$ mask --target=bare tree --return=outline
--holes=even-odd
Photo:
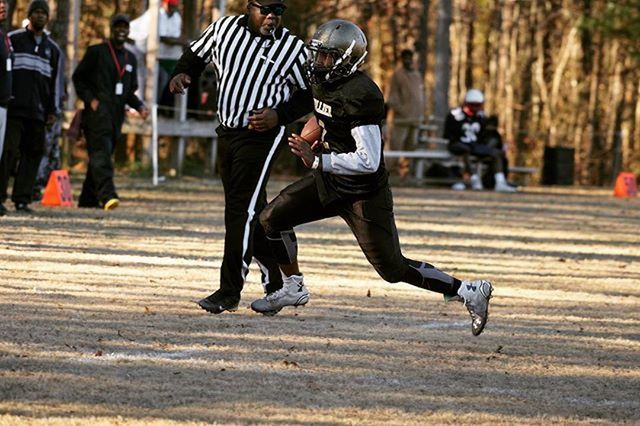
[[[433,94],[433,116],[440,118],[444,118],[448,112],[449,106],[449,101],[448,97],[450,80],[450,71],[451,53],[449,28],[451,23],[452,9],[452,5],[451,0],[439,0],[438,11],[438,21],[436,33],[435,54],[435,74]]]

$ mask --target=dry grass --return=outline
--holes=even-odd
[[[122,181],[123,208],[114,212],[39,208],[34,218],[12,214],[0,219],[0,424],[273,424],[277,425],[424,424],[640,424],[640,200],[615,200],[608,191],[530,189],[524,194],[462,193],[435,189],[395,188],[396,216],[405,255],[433,263],[462,278],[488,277],[497,285],[486,333],[476,339],[471,336],[468,316],[462,306],[443,304],[441,297],[403,284],[385,284],[366,263],[346,225],[334,219],[299,228],[300,258],[312,295],[308,308],[285,310],[273,319],[259,316],[246,307],[262,293],[255,270],[250,276],[238,313],[209,316],[192,302],[216,289],[223,239],[221,186],[216,182],[172,182],[155,189],[143,181]],[[273,196],[281,184],[270,187]]]

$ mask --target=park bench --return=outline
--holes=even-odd
[[[463,167],[462,159],[450,153],[447,148],[448,140],[441,137],[432,136],[438,133],[440,127],[435,124],[431,123],[419,126],[415,150],[410,151],[398,150],[389,150],[384,152],[385,158],[405,158],[411,160],[414,164],[413,169],[415,178],[417,182],[445,183],[454,183],[458,181],[458,178],[430,178],[425,176],[426,172],[432,164],[436,163],[446,167],[456,166]],[[511,166],[509,169],[509,174],[518,175],[518,181],[525,185],[527,184],[529,176],[538,172],[538,168],[521,166]],[[477,164],[481,167],[481,163]]]

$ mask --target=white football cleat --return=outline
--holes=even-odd
[[[488,319],[488,314],[489,302],[493,290],[493,286],[489,281],[483,280],[476,280],[474,281],[463,281],[458,291],[458,295],[462,300],[470,315],[472,320],[472,333],[475,337],[482,333]]]
[[[298,306],[305,305],[309,299],[309,293],[303,282],[303,275],[293,275],[284,279],[282,288],[267,295],[264,298],[256,300],[251,304],[251,308],[255,311],[267,315],[273,315],[286,306]]]

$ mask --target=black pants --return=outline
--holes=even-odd
[[[91,128],[85,125],[85,132],[89,161],[88,168],[78,203],[79,207],[101,207],[109,200],[118,197],[115,187],[114,180],[114,170],[112,156],[115,147],[116,139],[116,130],[103,127],[97,128]]]
[[[15,204],[22,203],[29,204],[32,200],[33,190],[40,162],[44,153],[45,141],[45,123],[38,120],[19,118],[8,118],[3,152],[0,161],[0,202],[4,202],[7,198],[8,181],[11,175],[15,174],[11,199]]]
[[[227,129],[220,126],[217,130],[218,136],[218,153],[219,167],[225,194],[225,237],[224,252],[220,276],[220,289],[225,293],[232,296],[240,296],[252,257],[258,261],[263,275],[263,282],[266,286],[266,290],[270,292],[282,287],[282,279],[278,267],[266,241],[265,235],[257,220],[260,213],[267,203],[266,192],[266,184],[284,133],[284,127],[278,127],[272,131],[262,133],[241,129]]]
[[[465,172],[472,173],[470,156],[474,156],[484,162],[491,162],[494,172],[503,172],[506,170],[503,168],[506,164],[506,159],[503,148],[481,143],[473,143],[451,142],[448,148],[452,154],[462,156],[464,162]]]
[[[394,217],[392,196],[388,185],[366,199],[337,201],[325,207],[320,201],[314,177],[309,175],[285,188],[262,212],[260,219],[277,260],[281,264],[289,264],[294,262],[297,249],[290,245],[297,240],[295,236],[291,237],[295,226],[331,217],[340,216],[347,224],[353,233],[367,259],[381,277],[386,281],[393,283],[402,281],[426,289],[449,295],[455,295],[461,282],[424,262],[415,261],[404,257],[401,251],[399,239]],[[283,233],[288,236],[283,239]]]

